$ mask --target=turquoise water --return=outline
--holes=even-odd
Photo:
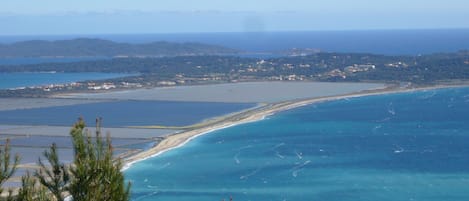
[[[151,200],[180,201],[223,200],[232,196],[234,201],[303,200],[355,201],[405,201],[456,201],[469,200],[469,87],[366,97],[341,100],[306,106],[277,114],[261,121],[236,126],[213,132],[195,139],[182,147],[136,164],[126,171],[126,178],[132,182],[132,200],[138,201]]]
[[[0,89],[7,89],[23,87],[38,86],[53,84],[62,84],[88,80],[101,80],[122,77],[129,76],[132,74],[112,73],[0,73]]]

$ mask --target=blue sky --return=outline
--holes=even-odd
[[[469,28],[469,1],[465,0],[323,0],[211,0],[75,0],[18,0],[10,1],[4,0],[0,9],[0,35],[89,34],[163,33],[209,32],[281,31],[349,30],[384,29],[427,29],[450,28]]]

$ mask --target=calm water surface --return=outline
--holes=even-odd
[[[256,104],[248,103],[224,103],[202,102],[155,101],[113,101],[111,102],[106,102],[50,107],[41,108],[0,111],[0,121],[2,124],[21,125],[39,125],[62,126],[71,126],[76,121],[78,117],[84,117],[88,125],[94,125],[94,120],[98,117],[103,117],[103,126],[109,127],[144,126],[154,125],[175,126],[183,126],[197,123],[203,120],[212,118],[247,109],[256,106]]]

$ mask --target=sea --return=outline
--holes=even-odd
[[[245,51],[246,53],[238,56],[248,57],[269,58],[282,56],[281,51],[297,48],[310,48],[328,52],[354,52],[390,55],[416,55],[446,52],[455,52],[461,50],[469,50],[469,29],[429,29],[413,30],[373,30],[339,31],[307,31],[285,32],[275,32],[197,33],[146,34],[113,34],[91,35],[34,35],[12,36],[0,36],[0,43],[5,44],[28,40],[58,40],[73,39],[82,37],[108,39],[116,42],[135,43],[146,43],[158,41],[179,42],[194,42],[218,45]],[[88,79],[104,79],[113,77],[108,77],[104,74],[75,74],[0,74],[0,89],[21,87],[68,82],[81,81]],[[66,58],[0,58],[0,65],[10,65],[86,61],[112,59],[107,57],[86,57]]]
[[[136,163],[124,172],[128,181],[132,182],[131,196],[133,201],[158,200],[170,201],[213,200],[256,201],[318,200],[337,201],[460,201],[469,199],[469,88],[451,88],[345,99],[309,105],[269,116],[260,121],[238,125],[212,132],[194,139],[185,145],[146,160]],[[452,29],[448,30],[384,30],[350,31],[217,33],[110,35],[24,36],[0,36],[0,44],[33,39],[55,40],[82,37],[96,37],[120,42],[143,43],[155,41],[186,42],[198,42],[224,46],[256,53],[284,50],[294,48],[313,48],[331,52],[361,52],[390,55],[415,55],[456,51],[469,48],[469,29]],[[6,77],[0,79],[0,88],[10,88],[16,86],[5,86]],[[146,121],[144,115],[135,119],[153,125],[156,121]],[[36,74],[27,81],[37,79],[44,74]],[[120,112],[122,118],[126,118],[126,110]],[[114,104],[133,105],[127,101]],[[40,114],[43,110],[28,110]],[[156,115],[169,113],[154,111]],[[82,105],[92,108],[97,105]],[[131,116],[125,121],[132,122]],[[104,116],[105,125],[109,120]],[[35,85],[48,83],[31,83]]]
[[[209,133],[194,139],[182,147],[168,151],[155,157],[137,163],[124,172],[127,180],[132,183],[132,201],[158,200],[171,201],[229,200],[244,201],[326,200],[331,201],[461,201],[469,199],[469,87],[461,88],[440,89],[342,99],[309,105],[275,114],[260,121],[238,125]]]

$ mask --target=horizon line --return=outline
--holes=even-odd
[[[143,32],[139,33],[78,33],[56,34],[52,33],[48,34],[0,34],[0,37],[21,37],[44,36],[88,36],[121,35],[167,35],[200,34],[254,34],[277,33],[285,33],[318,32],[350,32],[373,31],[430,31],[461,30],[469,30],[469,27],[449,27],[447,28],[393,28],[371,29],[338,29],[316,30],[283,30],[261,31],[218,31],[196,32],[159,32],[147,33]]]

